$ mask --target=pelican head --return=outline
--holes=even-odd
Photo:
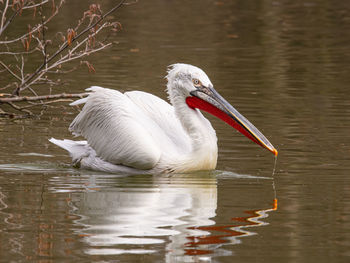
[[[169,67],[167,78],[168,82],[167,89],[171,103],[174,105],[181,101],[182,105],[184,99],[187,105],[192,109],[198,109],[203,110],[219,118],[262,147],[267,149],[275,155],[277,156],[278,152],[263,134],[250,122],[242,115],[216,91],[213,86],[209,78],[204,71],[197,67],[191,65],[178,63],[179,64],[174,64]]]

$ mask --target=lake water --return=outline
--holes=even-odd
[[[36,261],[41,262],[272,262],[350,262],[350,73],[350,1],[311,1],[175,1],[142,1],[119,10],[114,16],[123,24],[123,31],[111,36],[111,40],[120,42],[110,49],[88,58],[97,71],[90,75],[85,67],[63,76],[68,83],[58,91],[81,92],[92,84],[122,90],[144,90],[166,99],[164,78],[167,65],[178,62],[188,63],[201,67],[211,79],[216,90],[263,132],[279,152],[275,173],[273,177],[274,156],[256,145],[219,120],[207,115],[217,132],[219,148],[218,170],[184,175],[167,175],[133,176],[125,174],[106,174],[75,169],[70,166],[70,159],[65,151],[48,142],[49,138],[73,138],[67,128],[78,111],[64,103],[48,110],[38,119],[10,120],[0,118],[0,262]],[[53,26],[67,27],[72,24],[85,1],[68,2],[62,12],[66,18]],[[112,1],[100,1],[105,3],[105,11]]]

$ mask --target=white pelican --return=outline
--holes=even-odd
[[[207,75],[200,68],[186,64],[176,64],[169,66],[167,78],[167,91],[171,104],[151,94],[140,91],[134,91],[122,93],[115,90],[94,86],[86,90],[92,92],[85,98],[74,101],[71,105],[86,104],[70,125],[69,129],[75,136],[82,135],[87,141],[58,140],[53,138],[49,140],[68,151],[73,160],[73,164],[78,167],[109,172],[119,172],[144,174],[165,173],[175,172],[181,173],[199,170],[212,170],[216,168],[218,151],[216,134],[211,124],[202,114],[200,110],[206,111],[221,119],[239,131],[257,144],[277,155],[277,151],[261,132],[235,109],[221,96],[217,93]]]

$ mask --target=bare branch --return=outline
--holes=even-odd
[[[33,49],[29,51],[19,52],[8,52],[10,51],[4,52],[0,52],[0,55],[14,55],[12,56],[19,55],[26,55],[36,52],[34,51],[38,51],[38,49],[36,48]]]
[[[79,63],[70,64],[74,61],[79,61],[81,65],[86,65],[90,73],[95,73],[95,69],[92,63],[83,58],[111,46],[108,40],[110,33],[117,32],[122,29],[121,23],[114,21],[103,21],[109,19],[110,14],[125,5],[129,5],[126,0],[121,0],[105,13],[101,11],[100,4],[91,4],[89,8],[73,26],[58,33],[50,32],[48,24],[57,15],[65,0],[0,0],[3,9],[0,13],[0,34],[3,39],[0,43],[0,55],[6,55],[10,60],[6,59],[0,60],[0,74],[7,74],[9,80],[0,87],[0,117],[6,116],[12,118],[35,116],[28,108],[47,106],[54,103],[71,101],[75,98],[83,98],[89,93],[80,93],[72,94],[53,92],[54,86],[65,84],[57,74],[64,74],[70,72],[79,67]],[[29,25],[27,32],[9,40],[3,32],[14,19],[18,20],[23,10],[30,10],[34,11],[33,18],[40,23]],[[30,63],[36,61],[41,52],[43,60],[32,69],[35,64]],[[22,42],[25,51],[20,52],[19,47]],[[105,32],[109,29],[108,33],[99,37],[101,32]],[[54,39],[47,39],[49,35],[55,35]],[[14,110],[22,112],[22,115],[18,115]],[[48,18],[43,15],[50,11]],[[54,49],[48,53],[49,46]],[[67,68],[63,65],[72,65]],[[27,62],[31,64],[27,68]],[[50,13],[51,6],[52,2],[52,10]]]
[[[27,84],[37,75],[41,72],[43,68],[65,50],[70,45],[67,40],[63,46],[58,50],[42,64],[38,67],[36,71],[32,74],[23,82],[19,88],[14,91],[14,94],[16,94],[27,88],[28,86]],[[72,43],[86,33],[113,12],[124,5],[125,0],[122,0],[122,1],[106,13],[100,17],[97,21],[88,27],[86,28],[76,36],[71,39],[70,43]]]
[[[30,105],[22,106],[21,109],[26,109],[38,106],[43,106],[43,105],[47,106],[47,105],[56,103],[61,102],[71,102],[74,100],[72,99],[55,99],[57,100],[46,101],[42,101],[39,103],[33,103],[33,101]]]
[[[85,96],[89,95],[89,93],[82,93],[72,94],[62,93],[60,94],[47,95],[39,96],[25,96],[13,97],[1,98],[0,96],[0,103],[8,103],[24,101],[31,101],[46,100],[64,98],[82,98]]]

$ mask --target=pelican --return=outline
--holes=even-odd
[[[217,139],[215,131],[210,123],[202,114],[200,110],[205,111],[221,119],[259,145],[276,155],[277,151],[261,132],[224,99],[214,88],[210,80],[204,71],[193,65],[179,63],[168,66],[167,74],[167,91],[170,104],[156,96],[142,91],[133,91],[122,93],[115,90],[94,86],[87,89],[89,95],[70,104],[75,105],[84,104],[82,110],[69,126],[69,130],[76,136],[82,136],[87,140],[79,141],[50,139],[51,142],[68,151],[75,166],[82,168],[114,173],[119,172],[137,174],[182,173],[203,170],[212,170],[216,168],[218,154]]]

